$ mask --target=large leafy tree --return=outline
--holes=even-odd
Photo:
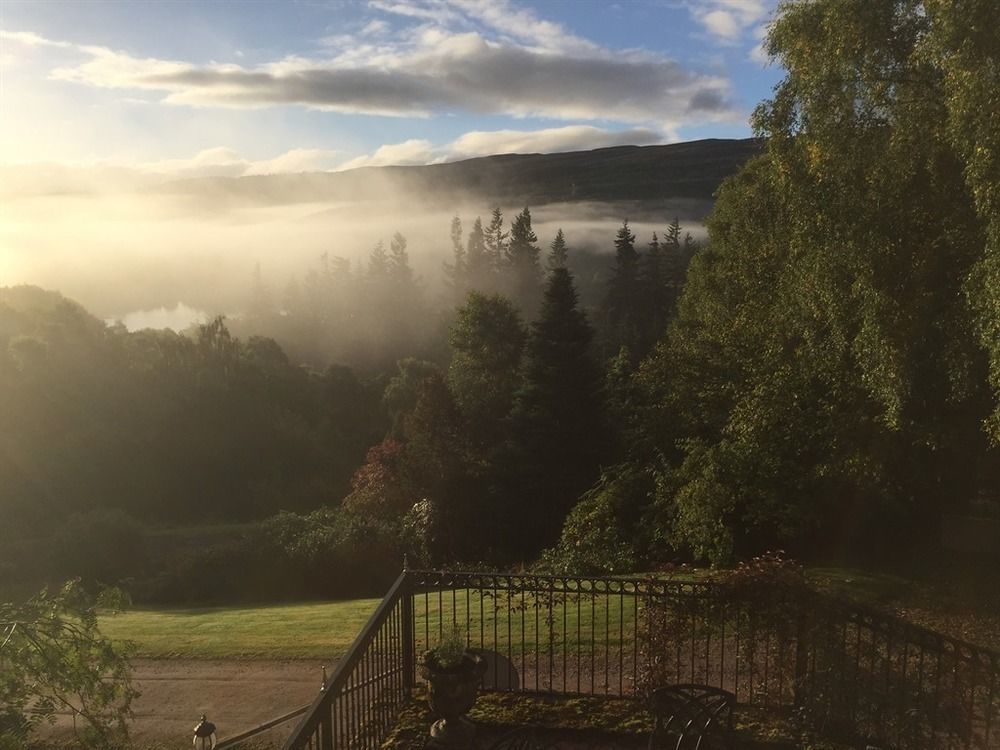
[[[885,546],[932,532],[941,509],[975,495],[983,464],[996,460],[997,422],[1000,361],[998,135],[987,114],[998,103],[997,6],[988,0],[871,2],[867,0],[784,2],[768,36],[768,50],[788,71],[785,79],[754,116],[757,133],[767,139],[766,152],[723,187],[709,225],[711,247],[696,257],[671,335],[642,373],[653,404],[651,426],[675,471],[661,489],[660,520],[672,527],[672,541],[718,560],[781,541],[819,538]]]

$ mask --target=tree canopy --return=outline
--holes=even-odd
[[[767,144],[765,153],[724,184],[709,223],[710,247],[696,257],[671,335],[644,369],[653,426],[673,467],[661,495],[661,519],[671,527],[672,541],[719,560],[770,544],[813,539],[891,546],[894,540],[932,532],[942,511],[975,494],[984,463],[996,460],[998,388],[997,225],[997,127],[987,127],[982,102],[998,102],[996,14],[991,2],[827,0],[783,3],[766,45],[788,72],[772,98],[756,109],[754,125]]]

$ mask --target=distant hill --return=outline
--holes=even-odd
[[[411,198],[414,194],[433,202],[447,202],[459,197],[501,202],[511,201],[535,206],[557,202],[609,202],[681,199],[709,202],[721,181],[762,149],[758,139],[729,140],[713,139],[657,146],[623,146],[584,151],[549,154],[506,154],[424,166],[367,167],[344,171],[270,175],[233,178],[204,178],[173,181],[153,189],[160,192],[255,203],[282,204],[322,201],[391,201],[397,196]]]

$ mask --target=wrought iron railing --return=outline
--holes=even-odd
[[[336,748],[350,748],[354,750],[376,750],[393,724],[399,707],[408,696],[413,684],[413,669],[412,638],[408,636],[412,602],[405,571],[395,582],[337,666],[306,714],[284,745],[289,750],[332,750]]]
[[[710,582],[425,571],[405,571],[394,584],[288,742],[285,750],[375,750],[412,688],[419,655],[457,626],[470,648],[480,649],[489,659],[483,689],[573,695],[632,696],[655,684],[694,682],[730,690],[741,704],[792,712],[820,733],[902,750],[1000,749],[1000,655],[929,631],[876,611],[815,594],[782,603],[747,597]]]

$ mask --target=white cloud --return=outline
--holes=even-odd
[[[401,143],[383,145],[370,155],[357,157],[346,162],[337,167],[338,171],[362,167],[413,165],[426,164],[437,159],[434,148],[429,140],[411,139]]]
[[[32,32],[24,31],[9,31],[0,29],[0,40],[7,42],[11,42],[28,47],[39,47],[43,46],[65,48],[71,48],[75,45],[66,42],[50,40]]]
[[[677,62],[650,52],[606,50],[574,36],[561,27],[507,2],[491,3],[484,0],[439,0],[423,5],[374,0],[373,7],[398,13],[435,16],[452,26],[425,24],[390,35],[377,23],[360,37],[333,37],[322,41],[330,46],[327,57],[289,57],[261,65],[201,64],[136,56],[99,46],[73,46],[84,59],[52,70],[53,79],[131,92],[144,91],[159,95],[161,102],[178,105],[242,108],[295,105],[339,112],[402,116],[424,116],[447,113],[468,113],[575,120],[602,120],[672,129],[681,125],[742,119],[730,100],[730,82],[722,77],[697,73]],[[463,24],[487,29],[456,31]]]
[[[338,152],[334,150],[296,148],[271,159],[251,162],[247,166],[246,175],[308,172],[329,169]]]
[[[700,21],[710,33],[727,41],[735,41],[742,34],[742,29],[734,14],[728,11],[722,10],[715,10],[707,13],[700,17]]]
[[[493,154],[514,153],[552,153],[583,150],[623,145],[645,145],[664,142],[664,135],[655,131],[641,128],[618,131],[612,131],[584,125],[569,126],[532,131],[502,130],[498,131],[475,131],[464,134],[446,147],[447,161]]]
[[[698,0],[689,6],[692,15],[716,41],[725,44],[734,44],[740,42],[749,30],[766,19],[775,5],[775,0]]]
[[[329,169],[333,164],[338,152],[324,149],[294,149],[269,159],[250,160],[229,147],[214,147],[203,150],[188,158],[129,163],[117,162],[98,162],[67,164],[0,164],[0,182],[3,194],[42,194],[58,192],[87,192],[106,193],[125,192],[170,180],[209,177],[239,177],[253,175],[318,171]]]
[[[338,171],[366,166],[405,165],[437,163],[497,154],[514,153],[554,153],[626,145],[645,145],[675,140],[673,136],[642,128],[613,131],[585,125],[574,125],[565,127],[528,131],[509,130],[491,131],[472,131],[443,146],[435,147],[427,140],[410,140],[402,143],[384,145],[371,154],[354,158],[338,166]]]
[[[246,159],[233,149],[225,147],[217,147],[204,150],[189,159],[169,160],[137,164],[136,168],[140,171],[169,177],[240,176],[328,170],[338,152],[325,149],[293,149],[269,159],[259,160]]]

